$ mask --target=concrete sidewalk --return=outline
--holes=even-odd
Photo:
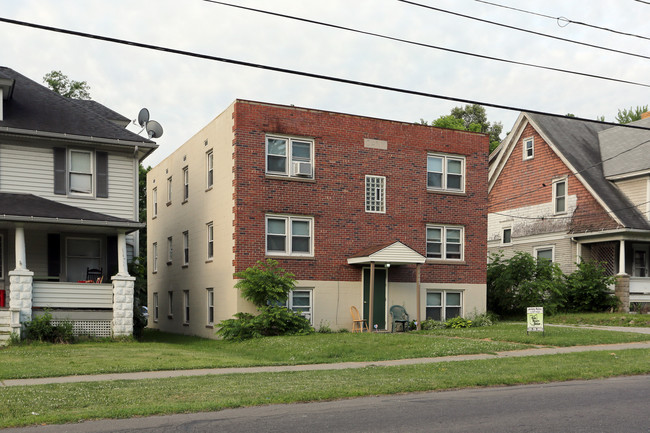
[[[628,349],[650,349],[650,341],[640,342],[586,346],[532,348],[523,350],[498,352],[493,354],[481,354],[440,357],[361,362],[349,362],[326,364],[316,364],[285,366],[274,366],[202,369],[188,370],[149,371],[143,372],[71,376],[60,377],[25,379],[13,379],[0,381],[0,387],[24,386],[50,384],[118,380],[134,380],[213,375],[276,372],[338,370],[363,368],[373,366],[397,366],[459,361],[507,358],[548,355],[594,351],[612,351]]]

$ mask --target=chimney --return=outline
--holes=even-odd
[[[641,114],[641,119],[643,119],[650,118],[650,111],[648,111]]]

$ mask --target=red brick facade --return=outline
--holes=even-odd
[[[294,273],[300,280],[361,281],[361,266],[347,265],[347,258],[368,247],[394,241],[399,241],[426,256],[426,224],[451,224],[464,226],[464,263],[427,263],[422,266],[422,282],[485,284],[486,276],[488,139],[486,135],[301,108],[237,101],[235,105],[233,154],[235,191],[235,269],[239,272],[265,257],[265,215],[270,214],[286,214],[314,217],[314,256],[309,258],[276,258],[284,268]],[[314,139],[314,180],[289,180],[273,178],[265,174],[265,134],[277,134]],[[465,194],[427,192],[427,156],[429,152],[465,156]],[[364,207],[365,175],[386,176],[386,214],[366,213]],[[392,281],[415,282],[415,266],[393,266],[389,274]],[[364,139],[386,140],[387,150],[364,147]]]
[[[532,126],[528,124],[525,128],[503,168],[489,194],[489,212],[505,212],[509,209],[513,209],[553,202],[552,183],[554,179],[567,177],[568,195],[577,195],[577,206],[569,225],[569,231],[579,232],[618,228],[618,224],[595,199],[592,195]],[[534,158],[527,160],[523,159],[523,140],[534,137]]]

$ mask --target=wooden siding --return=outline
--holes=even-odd
[[[616,185],[635,206],[641,214],[648,218],[648,177],[643,177],[627,180],[620,180],[615,182]]]
[[[33,287],[33,307],[52,308],[113,308],[113,290],[111,284],[62,283],[44,282],[34,282]]]
[[[110,153],[108,157],[109,173],[108,185],[109,197],[92,199],[54,194],[54,169],[53,152],[51,148],[31,146],[19,146],[7,144],[0,144],[0,192],[28,193],[73,206],[118,217],[137,220],[135,183],[137,166],[133,157],[129,154],[122,154]]]

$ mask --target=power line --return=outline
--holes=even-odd
[[[640,35],[616,30],[569,19],[562,16],[556,17],[540,13],[495,3],[483,0],[473,0],[475,1],[493,6],[516,11],[541,17],[551,19],[557,22],[560,27],[565,27],[570,24],[574,24],[614,33],[626,36],[629,36],[643,39],[650,40],[650,37]]]
[[[639,0],[635,0],[635,1],[646,4],[650,5],[650,2]]]
[[[607,51],[646,59],[650,59],[650,56],[615,49],[564,38],[543,33],[517,27],[484,19],[463,14],[418,3],[406,0],[397,0],[397,1],[428,9],[461,17],[510,29],[532,34],[544,37],[589,47]]]
[[[204,2],[216,4],[279,17],[307,23],[371,36],[412,45],[433,49],[495,61],[564,73],[605,80],[646,87],[650,87],[650,84],[642,83],[610,77],[587,73],[563,69],[530,63],[511,60],[480,54],[437,46],[429,44],[381,34],[314,20],[283,14],[266,10],[259,9],[213,0],[203,0]]]

